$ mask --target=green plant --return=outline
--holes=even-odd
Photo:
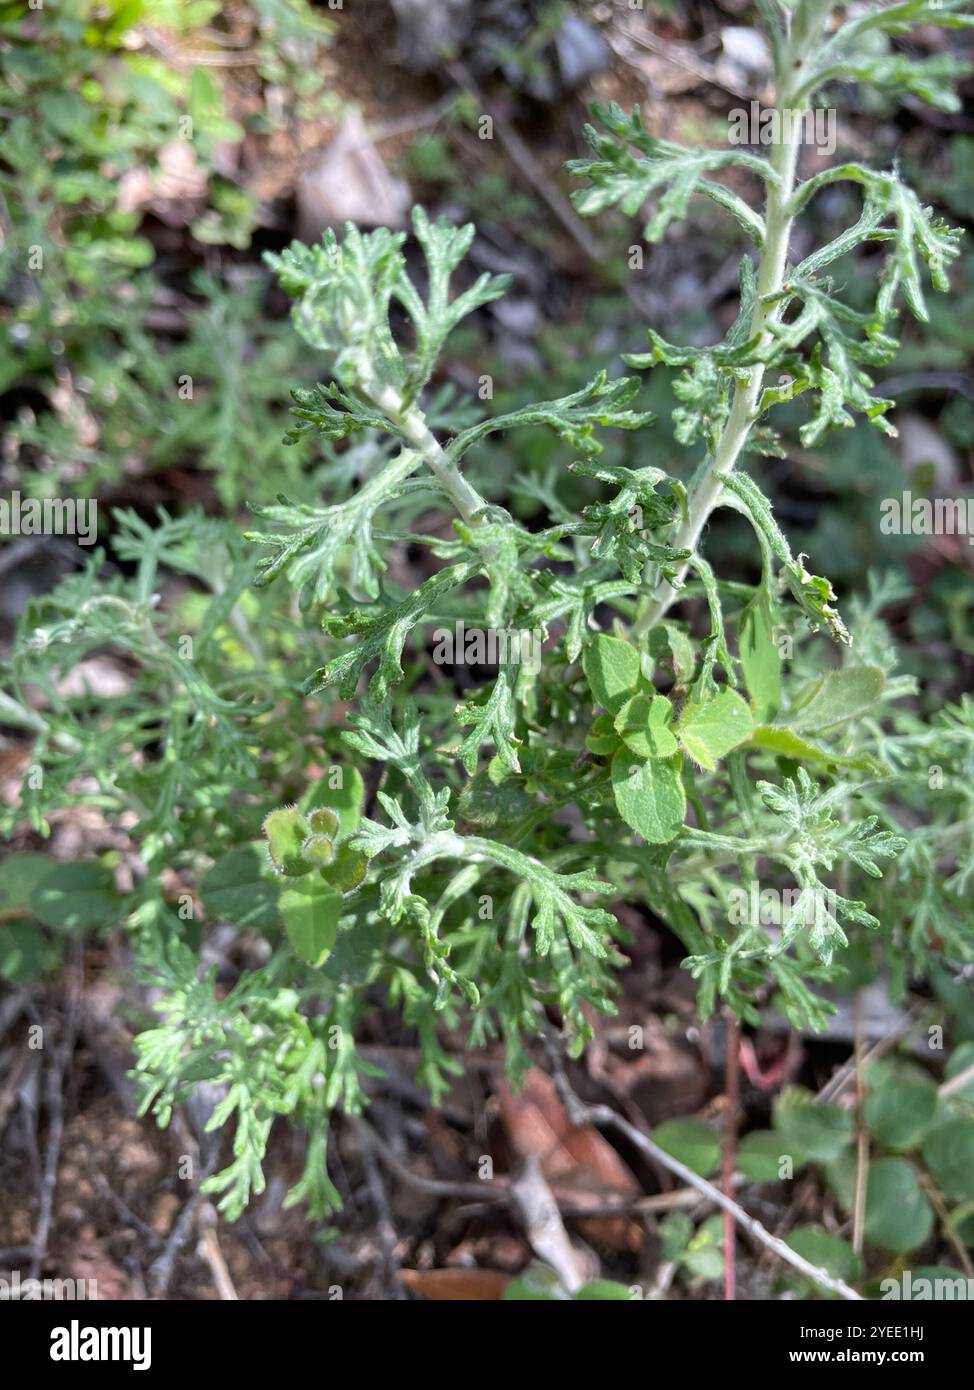
[[[653,420],[634,405],[640,381],[600,371],[582,390],[498,415],[476,415],[430,390],[451,330],[506,290],[504,278],[486,275],[453,292],[474,232],[413,214],[425,272],[408,275],[401,233],[356,230],[269,258],[294,303],[296,331],[327,363],[329,383],[297,391],[292,443],[316,435],[332,450],[329,502],[258,505],[254,532],[199,517],[118,518],[113,552],[130,573],[101,578],[102,557],[29,610],[20,638],[3,716],[37,738],[22,803],[38,832],[85,776],[102,815],[132,817],[144,876],[100,918],[126,918],[143,971],[162,991],[159,1023],[136,1042],[146,1104],[163,1122],[202,1080],[223,1088],[210,1128],[235,1122],[232,1164],[206,1181],[231,1218],[263,1187],[262,1158],[273,1118],[285,1115],[308,1132],[306,1169],[290,1195],[319,1217],[338,1203],[325,1160],[330,1112],[361,1109],[372,1068],[356,1053],[356,1035],[378,988],[419,1039],[421,1079],[437,1102],[462,1066],[442,1045],[442,1028],[461,1030],[472,1046],[500,1033],[515,1077],[552,1009],[576,1056],[591,1033],[590,1010],[610,1011],[626,933],[608,907],[614,899],[644,905],[684,943],[703,1018],[722,1000],[750,1022],[772,1001],[799,1027],[821,1028],[832,1005],[822,989],[892,969],[895,989],[930,974],[946,992],[974,953],[967,908],[974,820],[974,705],[968,699],[926,719],[914,680],[900,676],[881,612],[901,591],[886,580],[839,614],[830,584],[794,553],[742,458],[777,448],[772,412],[795,399],[807,406],[806,443],[863,417],[887,433],[890,402],[872,396],[867,369],[892,357],[898,303],[925,317],[922,271],[943,291],[957,238],[896,175],[846,163],[797,182],[795,143],[777,144],[769,160],[736,150],[679,150],[612,106],[588,134],[594,158],[574,163],[582,213],[655,204],[645,234],[655,240],[702,195],[733,215],[755,250],[740,262],[740,316],[722,345],[679,349],[650,332],[651,350],[628,363],[678,369],[676,437],[701,457],[689,485],[660,467],[607,464],[604,431],[647,431]],[[957,3],[908,0],[830,25],[830,4],[761,5],[776,58],[779,106],[803,108],[831,81],[862,80],[950,104],[944,63],[908,65],[875,47],[913,22],[970,26]],[[549,514],[534,530],[482,495],[483,444],[489,437],[536,425],[551,429],[572,450],[571,472],[595,500],[570,508],[557,477],[534,487]],[[862,193],[861,212],[830,242],[791,266],[791,230],[819,189],[846,182]],[[715,509],[735,509],[753,528],[760,577],[752,584],[717,576],[701,551]],[[134,671],[126,692],[103,705],[59,687],[64,667],[109,644],[125,652]],[[228,992],[198,974],[199,899],[205,920],[234,922],[252,954]],[[873,305],[862,311],[843,302],[840,278],[874,242],[886,252]],[[453,648],[453,664],[498,668],[460,702],[442,657]],[[390,562],[409,546],[424,577],[410,585]],[[451,534],[420,523],[446,504],[456,513]],[[742,173],[764,190],[760,211],[736,191]],[[159,603],[167,571],[194,586]],[[320,661],[301,688],[293,673]]]
[[[737,1170],[750,1183],[773,1184],[811,1173],[825,1191],[831,1226],[803,1222],[785,1237],[792,1248],[832,1276],[855,1285],[865,1278],[864,1250],[869,1260],[871,1286],[901,1271],[906,1257],[928,1248],[934,1233],[955,1249],[974,1241],[974,1085],[967,1076],[974,1062],[974,1046],[962,1042],[946,1060],[945,1079],[939,1088],[924,1068],[904,1057],[868,1064],[863,1073],[864,1100],[858,1121],[866,1140],[865,1157],[859,1155],[856,1110],[840,1103],[821,1101],[799,1085],[786,1088],[775,1101],[772,1129],[752,1131],[741,1140],[736,1157]],[[661,1226],[664,1258],[675,1261],[690,1278],[718,1279],[723,1270],[715,1217],[696,1228],[686,1215],[673,1213]],[[654,1136],[660,1146],[705,1178],[717,1173],[720,1162],[718,1133],[704,1121],[686,1119],[658,1127]],[[803,1293],[818,1292],[788,1273],[787,1284]],[[856,1215],[857,1174],[863,1173],[862,1210]],[[859,1250],[853,1243],[853,1226],[860,1230]]]
[[[167,295],[154,271],[155,247],[143,224],[143,204],[155,189],[165,203],[167,158],[188,178],[189,190],[177,183],[168,200],[181,208],[199,246],[248,246],[257,214],[251,194],[217,172],[219,145],[241,143],[245,129],[228,115],[223,85],[205,61],[209,22],[221,11],[218,2],[60,0],[57,5],[0,4],[0,83],[6,132],[0,159],[0,386],[11,421],[8,446],[18,465],[18,484],[35,496],[114,487],[124,475],[194,458],[217,473],[221,501],[230,510],[261,494],[270,449],[278,450],[280,402],[303,371],[296,343],[260,315],[259,284],[231,291],[213,274],[190,279],[191,297]],[[269,0],[262,7],[261,61],[275,62],[282,44],[322,40],[328,29],[300,0]],[[203,61],[172,60],[179,45],[198,42]],[[151,326],[161,302],[166,330]],[[214,334],[225,349],[214,361]],[[273,415],[262,406],[272,391]]]

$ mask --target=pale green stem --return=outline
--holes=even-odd
[[[402,430],[408,441],[421,455],[465,522],[474,524],[476,515],[488,506],[487,502],[446,456],[441,446],[430,430],[422,413],[416,406],[406,407],[401,395],[391,385],[364,380],[363,388],[379,409]]]
[[[751,323],[751,338],[758,337],[758,352],[771,344],[773,327],[782,313],[782,303],[776,299],[784,285],[790,237],[794,218],[789,206],[793,195],[799,142],[794,140],[774,146],[771,165],[780,178],[767,186],[765,218],[766,233],[760,256],[757,280],[758,296]],[[690,494],[687,515],[672,539],[674,547],[695,552],[710,516],[720,498],[725,477],[735,468],[757,415],[766,367],[757,362],[736,386],[731,408],[714,453]],[[676,584],[663,580],[632,628],[635,635],[645,634],[659,621],[678,596],[680,587],[689,567],[689,561],[677,569]],[[800,54],[794,59],[792,46],[785,47],[778,84],[778,102],[781,109],[792,109],[790,93],[800,87],[805,63]],[[792,135],[800,134],[800,122],[784,123]]]

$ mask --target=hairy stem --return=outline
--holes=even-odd
[[[403,431],[409,443],[419,452],[464,521],[474,525],[477,513],[482,512],[489,504],[448,458],[429,428],[422,412],[416,407],[406,407],[401,395],[392,386],[365,381],[363,388],[378,408]]]
[[[770,345],[772,329],[783,309],[778,298],[784,283],[790,237],[794,219],[792,204],[801,126],[796,120],[788,133],[795,138],[774,145],[771,163],[779,179],[767,185],[765,218],[766,234],[760,255],[757,278],[758,296],[751,323],[751,337],[758,337],[758,352]],[[697,480],[689,499],[687,515],[673,538],[673,547],[695,551],[708,520],[720,498],[725,477],[734,470],[756,418],[766,368],[757,362],[736,386],[730,411],[714,453]],[[805,64],[799,48],[807,48],[807,40],[795,34],[793,43],[785,46],[778,74],[777,97],[781,109],[791,108],[791,93],[800,90]],[[633,631],[638,636],[652,629],[676,599],[690,564],[686,562],[677,571],[675,584],[664,579],[634,625]]]

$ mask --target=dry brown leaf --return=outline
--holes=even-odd
[[[438,1269],[429,1271],[401,1270],[398,1277],[405,1287],[431,1301],[499,1301],[513,1276],[499,1271],[480,1269]]]
[[[536,1068],[527,1074],[521,1090],[515,1094],[507,1081],[499,1079],[496,1090],[501,1116],[513,1148],[521,1158],[536,1158],[557,1199],[584,1194],[589,1196],[634,1195],[640,1190],[635,1178],[614,1148],[591,1126],[572,1127],[550,1077]],[[627,1218],[588,1218],[579,1226],[587,1235],[615,1249],[634,1251],[642,1246],[643,1228]]]

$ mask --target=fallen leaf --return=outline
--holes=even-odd
[[[496,1090],[501,1116],[513,1148],[522,1159],[537,1158],[542,1171],[558,1200],[638,1194],[640,1185],[616,1151],[593,1126],[572,1127],[549,1076],[537,1069],[528,1073],[520,1090],[515,1094],[506,1079],[498,1081]],[[580,1230],[613,1249],[636,1251],[641,1247],[644,1234],[640,1225],[625,1218],[597,1217],[580,1221]]]
[[[502,1298],[504,1291],[512,1276],[499,1271],[476,1269],[439,1269],[426,1271],[410,1270],[401,1270],[398,1277],[405,1287],[431,1301],[497,1301]]]

